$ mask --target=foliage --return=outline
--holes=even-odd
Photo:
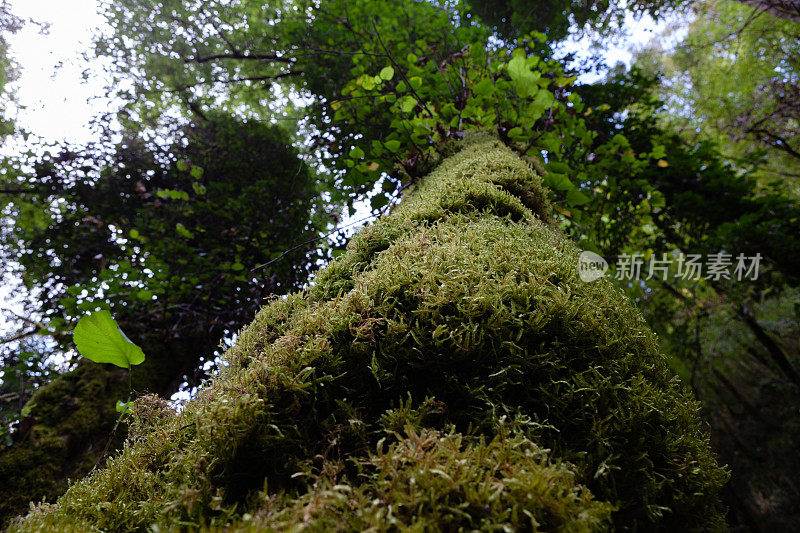
[[[0,4],[0,139],[14,132],[13,120],[6,116],[8,103],[14,96],[9,89],[9,84],[17,78],[17,71],[15,63],[9,53],[9,46],[7,40],[8,35],[15,33],[21,29],[23,22],[20,18],[13,14],[7,0],[3,0]]]
[[[615,0],[550,0],[545,2],[528,0],[468,0],[475,14],[483,20],[497,29],[500,34],[512,39],[518,35],[533,30],[547,34],[550,40],[555,41],[565,38],[571,31],[592,31],[607,35],[622,26],[626,14],[630,13],[637,17],[647,14],[657,19],[672,13],[686,3],[682,0],[638,0],[627,2],[619,2]]]
[[[131,136],[109,153],[102,146],[47,156],[37,163],[35,174],[28,179],[36,193],[24,199],[44,215],[35,225],[17,225],[4,243],[17,249],[27,285],[45,289],[40,302],[51,329],[68,328],[71,320],[102,305],[118,311],[124,321],[145,321],[134,325],[139,331],[150,326],[170,330],[172,335],[180,335],[182,323],[191,329],[199,319],[220,336],[246,321],[257,310],[259,297],[300,284],[312,266],[298,258],[311,253],[310,246],[289,255],[294,261],[272,264],[266,274],[247,271],[276,257],[296,243],[315,234],[309,215],[316,194],[312,177],[291,150],[286,150],[286,139],[277,129],[220,115],[211,122],[201,120],[184,128],[180,137],[162,151]],[[256,203],[255,198],[271,199]]]
[[[747,38],[701,47],[703,35],[729,38],[725,25],[698,17],[682,54],[660,64],[696,65],[661,87],[637,69],[586,86],[555,57],[551,46],[579,25],[610,33],[626,13],[617,3],[538,2],[532,18],[530,2],[329,1],[325,2],[244,3],[124,0],[105,4],[112,31],[97,42],[97,53],[112,59],[117,81],[134,80],[118,118],[136,132],[140,123],[160,135],[171,115],[190,116],[201,139],[209,136],[202,125],[220,112],[297,126],[289,135],[320,176],[319,192],[336,205],[362,200],[370,190],[373,210],[386,211],[407,191],[430,189],[446,198],[416,204],[405,196],[395,214],[356,238],[349,253],[328,267],[305,294],[287,301],[314,325],[277,325],[285,304],[272,303],[276,324],[259,331],[269,340],[243,340],[247,361],[281,356],[270,378],[251,367],[230,370],[208,393],[193,404],[185,418],[154,414],[174,441],[196,447],[184,452],[156,447],[159,453],[183,454],[163,487],[149,479],[108,519],[89,514],[108,528],[159,519],[174,527],[182,520],[226,524],[231,512],[242,529],[248,527],[231,502],[260,501],[256,524],[269,512],[291,517],[315,504],[327,505],[319,524],[341,517],[335,486],[346,485],[359,497],[371,497],[385,478],[331,473],[303,460],[316,455],[365,458],[383,433],[376,421],[390,402],[432,395],[452,408],[447,418],[473,450],[475,434],[499,432],[495,418],[524,411],[536,413],[523,438],[552,450],[550,458],[574,462],[576,479],[599,501],[615,504],[615,526],[719,524],[713,492],[674,486],[661,477],[704,485],[686,464],[658,458],[689,440],[705,461],[708,486],[718,487],[723,475],[713,468],[689,403],[656,362],[649,370],[660,376],[648,394],[667,394],[675,405],[646,404],[675,418],[677,442],[659,443],[662,420],[637,419],[643,385],[626,373],[658,350],[649,335],[631,361],[619,353],[621,367],[587,366],[597,355],[570,334],[570,323],[584,324],[571,299],[540,314],[543,330],[557,345],[565,336],[582,348],[559,359],[560,345],[546,346],[540,361],[486,360],[512,335],[497,324],[517,324],[505,311],[561,299],[557,293],[521,303],[513,290],[500,302],[474,268],[500,269],[470,246],[446,245],[426,268],[406,267],[399,257],[422,262],[428,245],[456,238],[437,225],[444,212],[462,231],[513,263],[516,239],[504,225],[482,227],[473,211],[486,210],[520,223],[535,213],[548,225],[557,222],[571,240],[612,260],[624,252],[644,252],[647,258],[684,253],[761,253],[766,269],[755,283],[706,280],[622,284],[660,335],[672,364],[702,397],[718,431],[729,398],[716,393],[735,364],[761,360],[763,374],[785,388],[800,384],[792,351],[797,334],[783,325],[765,329],[760,303],[781,306],[783,289],[797,284],[797,193],[774,177],[792,175],[789,154],[765,165],[764,139],[750,131],[741,142],[730,144],[731,125],[762,121],[792,138],[792,119],[792,27],[764,25]],[[221,157],[176,141],[151,157],[134,134],[110,168],[127,179],[127,196],[135,201],[128,215],[113,219],[113,246],[101,258],[118,267],[112,283],[85,274],[60,285],[76,293],[56,295],[71,320],[109,295],[111,309],[158,320],[158,331],[169,332],[225,314],[225,335],[247,322],[253,300],[241,299],[247,280],[236,279],[254,262],[229,255],[227,221],[205,232],[207,220],[247,207],[244,195],[228,202],[235,188],[210,191],[208,165],[236,165],[253,139]],[[536,168],[548,190],[541,190],[516,163],[491,168],[491,182],[423,184],[455,140],[469,137],[475,129],[488,129]],[[122,474],[103,474],[73,490],[76,498],[93,497],[116,482],[111,477],[150,469],[151,450],[133,446],[119,462]],[[744,334],[727,334],[724,351],[707,349],[719,325],[702,331],[709,318],[735,323]],[[756,75],[737,87],[714,62],[721,56],[726,66],[757,64]],[[225,449],[199,420],[208,407],[229,431]],[[398,320],[411,337],[386,349],[382,321]],[[46,265],[44,254],[32,286],[53,272],[67,280],[70,266]],[[635,2],[635,13],[667,14],[676,3]],[[361,382],[356,358],[366,357],[381,395]],[[498,375],[464,375],[431,361],[440,359],[465,370],[491,367]],[[554,268],[563,265],[539,245],[525,252]],[[623,427],[636,427],[622,439],[604,416],[613,411]],[[162,519],[162,508],[142,503],[144,494],[174,504]],[[679,90],[681,82],[709,98],[697,103]],[[40,220],[51,204],[43,202],[28,211],[29,220]],[[235,236],[261,234],[266,219],[253,224]],[[441,267],[454,279],[425,286]],[[205,300],[179,300],[202,284]],[[734,7],[715,3],[701,10],[740,13]],[[565,267],[552,280],[556,286],[575,275]],[[467,298],[466,308],[446,306],[452,295]],[[67,156],[64,168],[81,170],[80,157]],[[637,406],[621,414],[610,406],[629,400]],[[477,291],[466,296],[451,284],[460,280]],[[388,516],[364,513],[364,528]],[[254,496],[265,478],[270,480],[268,497]],[[487,348],[468,352],[474,360],[457,358],[464,346]],[[328,387],[343,381],[338,405]],[[526,371],[542,379],[532,384],[518,376]],[[640,320],[626,313],[627,326],[640,328]],[[247,472],[242,465],[259,464],[265,471]],[[135,439],[149,439],[145,428],[134,430]],[[431,348],[417,353],[403,341]],[[308,478],[292,478],[293,469],[310,473]],[[370,268],[398,260],[375,275]],[[69,247],[88,240],[77,232]],[[588,288],[567,284],[573,296]],[[647,469],[675,465],[668,474]],[[754,14],[747,29],[766,19]],[[279,385],[288,398],[271,396]],[[658,448],[644,459],[644,445]],[[459,253],[480,265],[455,260]],[[529,396],[522,384],[545,396]],[[303,361],[284,373],[292,358]],[[148,169],[129,177],[127,168]],[[499,316],[481,306],[494,303]],[[297,390],[313,390],[311,401]],[[308,220],[304,209],[293,220]],[[439,435],[452,434],[442,423]]]
[[[15,258],[21,277],[32,291],[41,290],[31,305],[32,311],[44,314],[34,332],[52,336],[57,342],[38,352],[41,361],[47,354],[69,346],[72,321],[99,306],[112,309],[135,336],[148,329],[172,336],[188,335],[199,321],[206,324],[215,345],[222,336],[253,316],[260,297],[298,284],[307,276],[309,265],[298,258],[311,253],[311,246],[289,255],[297,264],[277,264],[268,270],[270,275],[247,275],[244,264],[251,268],[273,259],[300,240],[306,240],[315,232],[308,215],[314,201],[314,183],[300,161],[284,148],[286,140],[277,130],[219,115],[213,123],[189,125],[175,137],[173,145],[161,150],[131,135],[116,147],[90,146],[82,151],[68,150],[37,160],[34,175],[26,178],[31,193],[14,198],[10,213],[18,223],[2,235],[6,256]],[[255,205],[251,199],[259,194],[277,198],[272,204]],[[258,143],[263,149],[254,154],[250,143]],[[231,308],[221,313],[223,301],[231,301]],[[8,368],[14,355],[8,354],[5,364]],[[203,240],[189,237],[196,232]]]
[[[658,144],[661,159],[640,167],[628,177],[620,176],[623,186],[618,189],[607,188],[609,196],[599,203],[589,204],[599,216],[592,218],[597,244],[607,256],[613,257],[623,252],[650,250],[651,255],[679,250],[688,253],[708,254],[723,250],[753,255],[760,253],[764,259],[763,272],[758,281],[750,284],[750,291],[782,283],[797,284],[800,252],[794,236],[800,229],[796,215],[796,200],[779,184],[767,185],[758,179],[758,167],[733,165],[720,151],[719,145],[709,140],[687,143],[682,136],[664,126],[659,114],[664,112],[664,104],[656,99],[643,97],[659,82],[635,69],[628,73],[615,73],[602,83],[577,88],[584,101],[595,110],[587,120],[588,128],[596,132],[599,141],[623,134],[633,152],[642,152]],[[649,211],[648,228],[632,224],[630,212],[638,208]],[[601,109],[601,102],[606,104],[607,109]]]
[[[105,454],[104,448],[113,439],[114,403],[130,391],[125,375],[99,365],[72,361],[70,329],[80,316],[100,308],[114,313],[121,326],[149,356],[132,378],[132,389],[170,395],[186,380],[193,386],[204,378],[220,342],[253,317],[264,297],[301,285],[324,252],[314,245],[325,212],[319,207],[315,180],[279,128],[222,114],[210,114],[177,129],[162,147],[131,134],[115,146],[95,145],[42,157],[25,183],[31,192],[14,197],[10,209],[17,224],[3,231],[3,248],[31,292],[28,310],[37,326],[23,331],[23,343],[4,345],[3,427],[18,418],[12,434],[0,451],[0,474],[3,478],[0,514],[5,518],[26,508],[30,500],[62,493],[67,479],[87,473]],[[69,366],[53,369],[54,359]]]
[[[358,234],[345,254],[321,272],[316,285],[267,305],[226,354],[227,367],[179,413],[172,413],[148,399],[133,411],[140,422],[122,454],[69,489],[56,505],[43,504],[16,529],[136,530],[145,527],[222,527],[233,522],[305,513],[323,525],[341,516],[336,493],[341,485],[353,487],[352,497],[378,493],[387,512],[402,525],[436,523],[440,514],[462,510],[451,518],[459,525],[533,520],[556,528],[578,504],[586,511],[584,527],[598,526],[613,504],[612,520],[616,528],[710,529],[722,523],[716,494],[726,476],[715,462],[692,400],[674,378],[641,316],[609,279],[586,284],[578,279],[576,247],[543,220],[547,206],[531,210],[526,199],[542,197],[533,170],[492,136],[474,135],[442,153],[450,155],[387,217]],[[469,506],[483,497],[446,481],[464,468],[493,483],[485,455],[515,442],[536,455],[534,446],[552,450],[548,457],[569,470],[558,476],[546,463],[514,462],[526,477],[504,479],[503,505]],[[446,454],[468,461],[419,476],[418,482],[437,505],[400,506],[418,490],[399,483],[382,450],[401,460],[410,442],[418,442],[414,457],[424,466]],[[418,437],[436,435],[435,430],[451,436],[440,451],[430,450]],[[349,519],[381,524],[390,516],[368,508]],[[549,478],[563,488],[554,494],[544,489]],[[509,518],[508,506],[531,513]],[[315,512],[308,503],[321,501],[326,507]],[[390,432],[411,425],[406,436]]]
[[[777,178],[788,181],[796,196],[800,165],[800,114],[800,81],[797,76],[800,69],[800,24],[778,19],[763,11],[733,2],[714,1],[697,4],[695,20],[689,25],[688,34],[673,52],[665,51],[656,43],[641,53],[638,61],[644,68],[661,71],[665,76],[658,89],[663,98],[669,105],[668,120],[693,137],[699,133],[718,142],[724,154],[737,163],[755,160],[766,181]]]

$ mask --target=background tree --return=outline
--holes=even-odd
[[[652,72],[659,71],[663,75],[658,91],[669,107],[670,122],[685,135],[699,136],[717,141],[719,148],[728,159],[746,168],[749,160],[759,162],[751,169],[762,174],[765,181],[781,177],[797,195],[800,155],[800,140],[797,135],[799,121],[800,95],[798,91],[798,59],[800,52],[800,24],[776,18],[762,11],[731,2],[706,2],[695,7],[695,16],[688,28],[688,33],[673,52],[665,52],[656,44],[640,53],[638,64]]]
[[[795,0],[738,0],[743,4],[756,10],[768,13],[773,16],[782,18],[795,23],[800,23],[800,3]]]
[[[9,48],[7,40],[9,35],[17,32],[22,27],[23,22],[20,18],[13,14],[7,1],[3,0],[0,4],[0,118],[0,136],[5,137],[13,132],[13,121],[10,117],[6,116],[8,111],[7,107],[13,95],[9,90],[8,85],[16,78],[17,74],[16,66],[12,58],[9,54]]]
[[[678,286],[672,295],[657,295],[643,300],[662,336],[669,344],[686,378],[706,405],[719,451],[734,473],[725,493],[731,504],[731,523],[750,530],[789,530],[797,527],[800,511],[796,505],[799,494],[794,482],[798,467],[791,442],[796,440],[798,398],[797,319],[797,280],[793,245],[798,201],[796,144],[797,118],[794,111],[798,106],[796,95],[798,25],[756,9],[733,3],[714,2],[698,5],[687,35],[672,52],[653,45],[639,55],[638,64],[648,71],[662,73],[654,91],[667,103],[657,119],[663,128],[677,132],[686,143],[710,143],[716,157],[741,184],[748,183],[752,205],[760,205],[761,214],[744,214],[738,223],[724,222],[716,239],[709,240],[721,249],[745,248],[771,250],[769,264],[781,273],[772,272],[760,284],[714,284],[701,290]],[[694,201],[687,206],[700,214],[707,202],[698,202],[697,186],[682,195]],[[726,208],[715,211],[725,217],[740,210],[730,203]],[[741,190],[727,192],[727,198],[742,198]],[[693,247],[702,248],[702,241],[695,237]],[[719,187],[708,191],[719,195]]]
[[[83,475],[125,436],[111,434],[115,403],[126,396],[127,380],[120,370],[74,360],[68,331],[82,314],[100,307],[110,309],[125,332],[147,352],[147,361],[133,372],[134,390],[169,396],[187,380],[190,388],[200,382],[213,365],[218,345],[252,317],[267,297],[304,284],[321,253],[313,242],[318,234],[317,220],[323,215],[313,175],[290,147],[286,135],[275,127],[216,113],[181,126],[167,146],[159,147],[134,132],[113,147],[98,145],[40,158],[26,183],[30,190],[17,205],[40,212],[35,224],[19,222],[7,230],[3,246],[15,252],[21,276],[35,297],[28,305],[40,326],[26,333],[48,333],[50,342],[39,342],[44,351],[28,344],[10,345],[4,354],[4,387],[16,397],[5,405],[10,418],[30,399],[9,445],[0,449],[0,476],[3,480],[2,514],[22,511],[30,500],[59,494],[68,478]],[[36,371],[55,357],[68,372],[61,375],[49,373],[36,390]],[[284,254],[286,258],[259,270],[252,269]]]
[[[628,2],[619,2],[615,0],[585,1],[563,0],[544,2],[525,0],[469,0],[469,4],[475,14],[498,30],[502,35],[513,38],[517,35],[532,31],[544,32],[552,42],[566,38],[571,33],[582,33],[608,37],[622,30],[626,15],[631,14],[637,18],[648,15],[656,19],[673,14],[690,2],[686,0],[639,0]]]

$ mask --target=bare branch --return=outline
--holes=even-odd
[[[4,308],[2,311],[9,313],[16,317],[16,318],[36,327],[39,329],[48,329],[44,324],[29,317],[26,317],[18,314],[12,310]]]
[[[259,61],[273,61],[283,63],[291,64],[295,62],[295,60],[291,58],[279,56],[274,54],[255,54],[236,52],[227,53],[215,54],[203,57],[199,56],[194,58],[190,58],[184,59],[184,63],[206,63],[222,59],[250,60]]]
[[[6,338],[0,339],[0,344],[6,344],[28,337],[35,334],[38,330],[34,328],[33,330],[23,331]]]

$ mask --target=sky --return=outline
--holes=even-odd
[[[50,24],[45,35],[36,24],[27,24],[17,34],[10,37],[10,52],[21,69],[21,75],[15,85],[19,102],[22,107],[18,112],[17,121],[21,127],[49,141],[67,140],[80,143],[90,140],[91,132],[87,124],[95,114],[109,108],[110,100],[102,97],[104,84],[98,76],[84,77],[85,64],[80,53],[89,49],[93,33],[103,22],[103,18],[98,12],[98,2],[94,0],[10,0],[12,12],[22,18]]]

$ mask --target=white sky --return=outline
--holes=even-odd
[[[11,0],[12,12],[20,17],[50,24],[48,34],[43,35],[35,24],[26,24],[21,31],[9,38],[11,54],[21,69],[20,79],[15,84],[19,103],[22,107],[17,116],[17,122],[22,128],[49,141],[67,140],[82,143],[90,139],[89,121],[95,114],[108,108],[110,102],[102,97],[104,83],[97,77],[82,78],[85,67],[81,54],[90,47],[93,32],[102,24],[103,19],[98,13],[98,2],[94,0]]]

